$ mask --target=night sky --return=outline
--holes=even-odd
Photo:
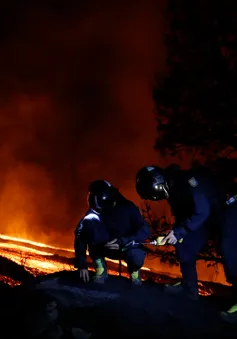
[[[125,195],[136,203],[140,203],[135,191],[135,175],[140,166],[158,162],[158,155],[153,149],[156,136],[156,125],[153,113],[152,89],[156,70],[162,76],[166,72],[165,53],[163,42],[166,26],[162,11],[163,3],[153,0],[143,0],[141,5],[133,5],[137,2],[115,0],[109,5],[95,1],[58,1],[56,6],[48,1],[32,1],[33,5],[17,5],[10,1],[0,8],[0,59],[1,63],[0,78],[1,89],[0,110],[1,141],[0,158],[1,181],[0,208],[1,232],[12,235],[27,236],[32,239],[59,245],[71,246],[75,224],[87,209],[86,196],[89,182],[96,179],[107,179],[120,189]]]

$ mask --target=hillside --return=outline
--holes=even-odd
[[[18,336],[20,332],[27,339],[26,328],[31,334],[30,338],[47,338],[46,333],[42,336],[32,336],[32,331],[37,333],[37,327],[47,327],[45,316],[47,308],[55,304],[60,312],[56,322],[67,332],[67,337],[54,336],[49,338],[83,338],[81,333],[78,337],[73,337],[69,333],[74,328],[80,328],[87,333],[92,333],[91,338],[109,338],[113,337],[148,338],[154,336],[167,339],[182,334],[182,338],[200,338],[207,335],[211,338],[229,338],[236,327],[224,324],[219,318],[218,313],[221,308],[227,305],[228,299],[220,297],[201,297],[200,301],[196,302],[168,296],[164,292],[162,286],[148,281],[139,287],[131,286],[127,278],[111,276],[106,284],[101,286],[92,283],[84,284],[78,281],[76,272],[63,272],[34,279],[34,282],[28,283],[20,287],[14,288],[17,292],[14,304],[15,313],[14,318]],[[35,324],[39,324],[31,329],[30,324]],[[35,319],[41,319],[38,323]],[[15,331],[12,335],[16,335]]]

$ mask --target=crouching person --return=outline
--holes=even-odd
[[[112,259],[122,259],[127,263],[128,269],[132,283],[139,285],[141,284],[140,270],[144,263],[146,253],[143,247],[129,248],[125,251],[121,251],[129,242],[134,241],[138,243],[142,242],[150,236],[150,230],[148,224],[141,215],[139,210],[132,202],[128,200],[115,188],[109,182],[102,180],[97,180],[90,185],[88,197],[88,202],[89,208],[87,212],[77,225],[75,232],[75,267],[79,269],[80,278],[85,282],[89,282],[89,276],[86,258],[86,253],[87,247],[95,268],[94,282],[100,283],[104,283],[108,276],[107,268],[105,260],[105,257]]]

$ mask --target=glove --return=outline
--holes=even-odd
[[[183,238],[187,235],[189,231],[185,225],[180,225],[178,226],[173,229],[175,237],[178,239],[176,240],[179,240]]]
[[[119,240],[120,239],[115,239],[111,241],[106,243],[105,246],[107,248],[111,250],[119,250],[121,246],[121,244]]]

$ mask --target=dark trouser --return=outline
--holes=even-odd
[[[93,261],[98,260],[96,259],[102,258],[104,259],[105,257],[116,260],[124,260],[127,264],[129,273],[131,273],[138,270],[143,266],[146,254],[146,253],[143,249],[139,248],[133,248],[123,252],[115,250],[108,250],[106,249],[102,246],[95,246],[90,248],[89,249],[89,253],[92,260]]]
[[[233,285],[233,292],[235,292],[237,298],[237,203],[233,204],[233,205],[226,207],[223,214],[223,218],[220,226],[221,228],[220,247],[222,256],[223,264],[226,276],[227,281]]]
[[[198,253],[199,253],[208,241],[208,230],[206,224],[205,224],[196,231],[190,233],[186,235],[182,243],[175,244],[177,257],[180,262],[180,267],[182,275],[182,283],[183,287],[191,292],[196,293],[198,290],[197,279],[196,262]]]

